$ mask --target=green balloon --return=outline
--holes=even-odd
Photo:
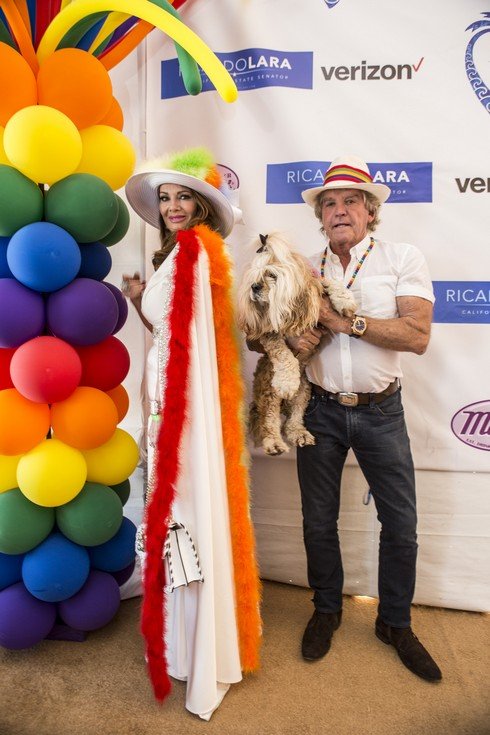
[[[118,484],[110,486],[117,494],[123,506],[125,505],[130,495],[130,489],[131,491],[130,482],[128,478],[122,482]]]
[[[99,241],[106,246],[110,246],[115,244],[121,240],[126,234],[128,230],[130,222],[130,217],[128,208],[120,196],[114,193],[118,204],[118,216],[114,228],[103,238]]]
[[[86,482],[81,492],[72,501],[56,508],[56,521],[60,530],[67,538],[76,543],[85,546],[96,546],[104,543],[113,537],[121,526],[123,515],[122,504],[118,496],[110,487],[97,483]]]
[[[17,487],[0,494],[0,552],[6,554],[21,554],[29,551],[41,543],[49,534],[55,524],[55,513],[54,508],[36,505],[26,498]]]
[[[45,217],[47,221],[58,225],[69,232],[79,243],[88,243],[100,241],[112,231],[118,218],[119,206],[115,195],[107,183],[98,177],[91,174],[80,173],[71,175],[55,183],[48,191],[45,198]]]
[[[0,236],[10,237],[19,229],[24,226],[41,220],[43,216],[43,195],[38,185],[11,166],[0,164]]]

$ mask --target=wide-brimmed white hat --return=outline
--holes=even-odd
[[[172,157],[161,158],[146,162],[138,172],[129,178],[126,184],[125,191],[129,203],[139,216],[154,227],[159,228],[159,187],[163,184],[175,184],[184,186],[197,192],[205,197],[212,203],[220,221],[219,232],[225,238],[231,231],[235,221],[235,215],[232,205],[225,195],[214,183],[221,181],[210,152],[203,148],[187,150]],[[207,176],[213,183],[206,181]]]
[[[391,192],[390,188],[387,185],[374,183],[367,164],[361,159],[354,155],[344,155],[336,158],[332,161],[325,174],[323,186],[315,187],[304,190],[301,195],[304,201],[309,205],[314,207],[317,196],[322,192],[333,189],[360,189],[371,193],[377,198],[380,204],[384,203],[388,198]]]

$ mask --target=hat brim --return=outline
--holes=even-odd
[[[360,183],[335,181],[320,187],[311,188],[304,190],[301,194],[302,198],[309,206],[314,207],[317,198],[319,194],[325,191],[337,189],[354,189],[366,191],[372,194],[376,197],[380,204],[384,203],[389,197],[391,192],[390,188],[384,184],[380,184]]]
[[[220,234],[225,238],[232,231],[234,223],[234,214],[232,206],[226,197],[220,190],[208,183],[196,177],[171,170],[162,169],[135,174],[126,183],[125,192],[129,203],[136,213],[149,224],[159,229],[160,225],[159,216],[159,187],[163,184],[177,184],[193,190],[207,198],[213,205],[217,213],[220,222],[219,229]]]

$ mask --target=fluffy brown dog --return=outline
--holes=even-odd
[[[323,293],[328,295],[335,310],[344,315],[354,315],[356,304],[350,292],[340,282],[321,280],[315,274],[305,258],[292,251],[286,240],[277,233],[259,237],[257,252],[242,277],[238,292],[238,324],[249,340],[259,340],[265,351],[256,366],[253,384],[253,402],[250,407],[250,430],[256,445],[261,445],[267,454],[274,455],[289,451],[288,444],[299,446],[314,444],[314,437],[305,429],[303,415],[310,396],[310,386],[305,374],[305,367],[310,357],[295,356],[286,342],[288,337],[296,337],[317,325]],[[286,419],[281,430],[281,413],[285,413]]]

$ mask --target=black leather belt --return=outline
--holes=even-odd
[[[395,393],[400,388],[400,383],[397,378],[385,389],[378,393],[366,393],[344,392],[332,393],[313,383],[310,383],[313,394],[336,401],[341,405],[353,407],[360,405],[369,405],[373,399],[376,404],[381,402],[386,398]]]

